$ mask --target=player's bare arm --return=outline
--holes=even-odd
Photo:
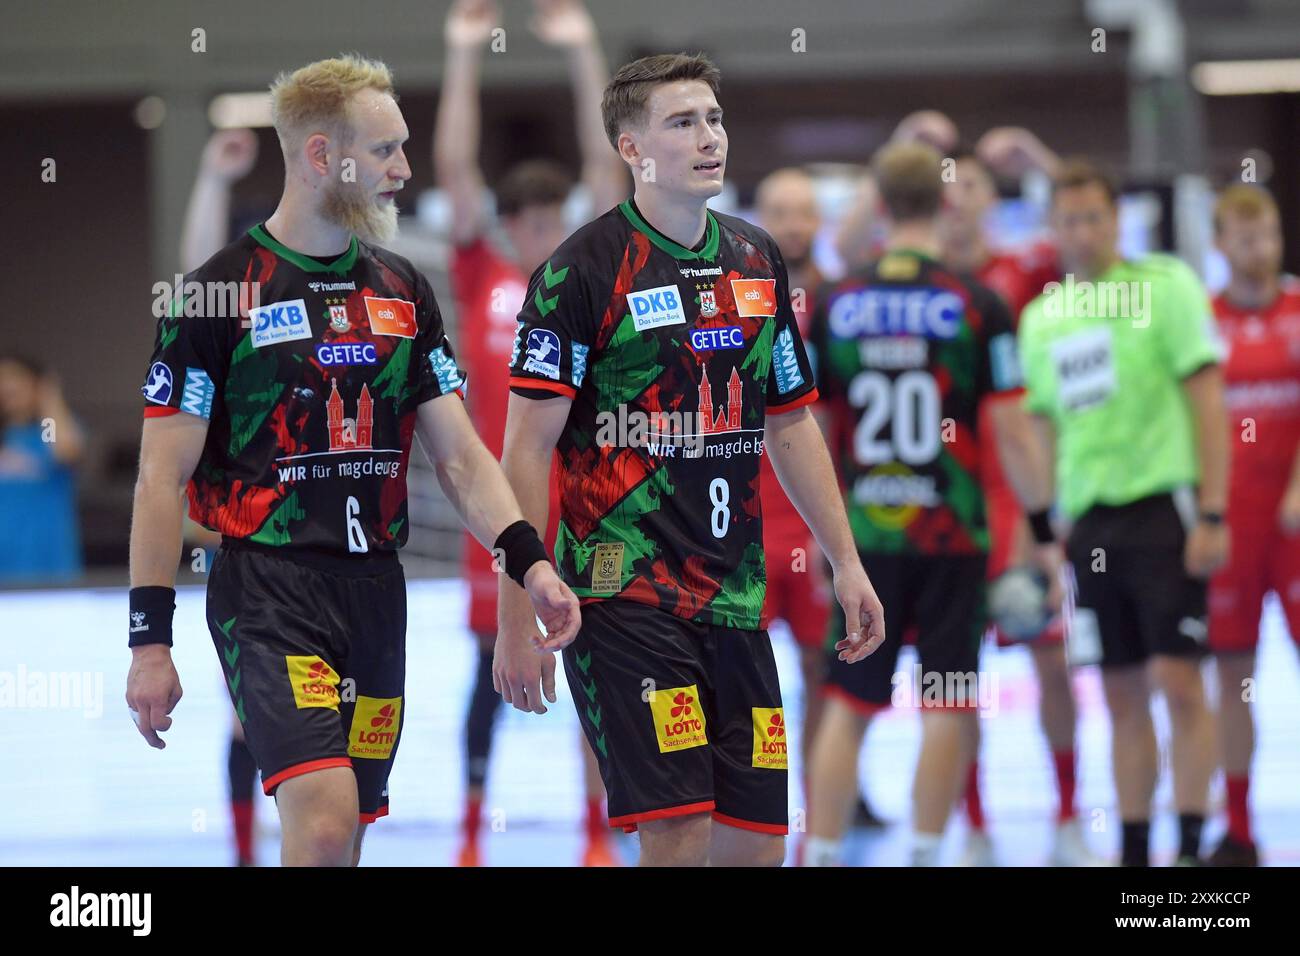
[[[1051,423],[1044,417],[1032,415],[1024,409],[1019,392],[1007,396],[991,398],[989,408],[999,457],[1004,471],[1026,515],[1046,512],[1052,507],[1054,497],[1052,447],[1050,435],[1044,435],[1041,429],[1051,430]],[[1034,550],[1034,562],[1049,581],[1048,605],[1059,610],[1063,596],[1061,573],[1064,563],[1063,549],[1058,541],[1039,542]]]
[[[831,565],[836,596],[844,611],[848,629],[845,639],[835,644],[841,659],[853,663],[870,655],[882,644],[885,636],[883,607],[861,564],[849,526],[830,456],[817,423],[805,406],[788,413],[767,416],[765,446],[782,486],[816,538]]]
[[[534,0],[535,12],[532,28],[538,38],[565,51],[573,96],[577,138],[582,164],[581,180],[591,194],[594,210],[603,211],[627,198],[629,183],[627,166],[609,146],[601,116],[601,100],[604,88],[609,79],[607,66],[590,13],[580,0]]]
[[[1203,519],[1198,521],[1188,536],[1184,556],[1187,571],[1192,576],[1207,577],[1224,565],[1228,557],[1228,532],[1221,519],[1226,508],[1229,455],[1228,437],[1229,431],[1222,368],[1216,364],[1200,369],[1183,381],[1183,389],[1193,413],[1200,470],[1199,507]],[[1218,516],[1217,520],[1204,520],[1205,515]]]
[[[487,548],[494,548],[505,529],[524,518],[501,468],[475,432],[461,400],[452,395],[445,395],[419,405],[417,431],[442,488],[471,534]],[[530,614],[535,611],[548,629],[548,643],[561,647],[576,636],[580,620],[577,598],[559,578],[548,560],[540,559],[522,572],[526,591],[509,582],[521,594]]]
[[[148,418],[144,421],[139,472],[135,488],[129,557],[131,588],[173,588],[182,544],[183,507],[181,495],[201,455],[209,422],[197,416],[178,414],[164,417]],[[126,700],[129,707],[138,714],[137,727],[150,746],[160,749],[166,747],[158,732],[169,729],[173,720],[168,716],[182,697],[182,688],[172,660],[169,642],[143,644],[132,648],[132,663],[128,674]]]
[[[438,186],[448,194],[452,206],[451,241],[458,245],[467,244],[482,232],[484,227],[483,202],[484,182],[478,163],[480,131],[479,76],[483,52],[500,22],[500,12],[493,0],[457,0],[449,11],[444,30],[446,53],[433,145],[434,168]]]
[[[562,641],[551,632],[543,639],[537,628],[531,608],[517,584],[502,575],[499,586],[498,629],[493,669],[494,685],[505,701],[519,710],[546,713],[545,701],[556,702],[554,686],[555,660],[552,652],[570,642],[573,635]],[[548,485],[552,456],[573,402],[565,397],[536,401],[512,394],[509,401],[501,467],[527,520],[536,527],[547,527],[549,500]]]

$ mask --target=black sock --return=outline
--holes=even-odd
[[[1183,813],[1179,815],[1179,822],[1180,842],[1179,857],[1199,858],[1201,836],[1204,820],[1203,815]]]
[[[235,802],[250,802],[253,798],[254,784],[257,772],[256,763],[244,740],[231,736],[228,757],[228,775],[230,799]]]
[[[492,676],[493,650],[482,650],[481,644],[475,683],[465,721],[467,784],[472,787],[482,787],[485,781],[494,723],[501,699],[493,687]]]
[[[1121,865],[1126,866],[1145,867],[1149,866],[1149,841],[1150,825],[1149,821],[1124,821],[1122,825],[1122,842]]]

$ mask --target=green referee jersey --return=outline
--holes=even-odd
[[[1026,408],[1051,419],[1057,433],[1056,470],[1059,499],[1066,514],[1075,519],[1096,504],[1118,506],[1200,480],[1193,413],[1182,387],[1183,380],[1201,368],[1221,361],[1222,349],[1205,290],[1190,267],[1170,256],[1154,254],[1131,261],[1120,261],[1092,282],[1075,281],[1072,276],[1051,284],[1024,309],[1019,325],[1019,351],[1026,384]]]

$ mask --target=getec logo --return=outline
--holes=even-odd
[[[336,343],[319,344],[315,350],[317,361],[323,366],[372,365],[377,363],[377,352],[374,344],[369,342],[361,343]]]
[[[708,745],[705,717],[699,703],[697,685],[692,684],[684,687],[656,690],[649,702],[661,754]]]
[[[744,336],[740,326],[727,326],[718,328],[697,328],[692,330],[689,338],[692,347],[696,352],[730,349],[739,349],[744,347]]]
[[[313,336],[304,300],[288,300],[249,310],[254,348],[307,338]]]

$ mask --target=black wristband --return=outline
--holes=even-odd
[[[1042,545],[1054,543],[1056,539],[1051,523],[1049,511],[1045,509],[1027,514],[1031,533],[1036,544]]]
[[[134,587],[129,591],[130,619],[128,647],[133,647],[155,644],[173,645],[172,630],[176,593],[174,588],[159,586]]]
[[[535,529],[528,521],[522,519],[505,528],[494,542],[493,551],[499,563],[504,556],[504,572],[522,588],[525,574],[537,561],[549,561],[545,547]]]
[[[1217,511],[1204,510],[1199,513],[1199,522],[1212,526],[1222,526],[1225,522],[1224,513]]]

